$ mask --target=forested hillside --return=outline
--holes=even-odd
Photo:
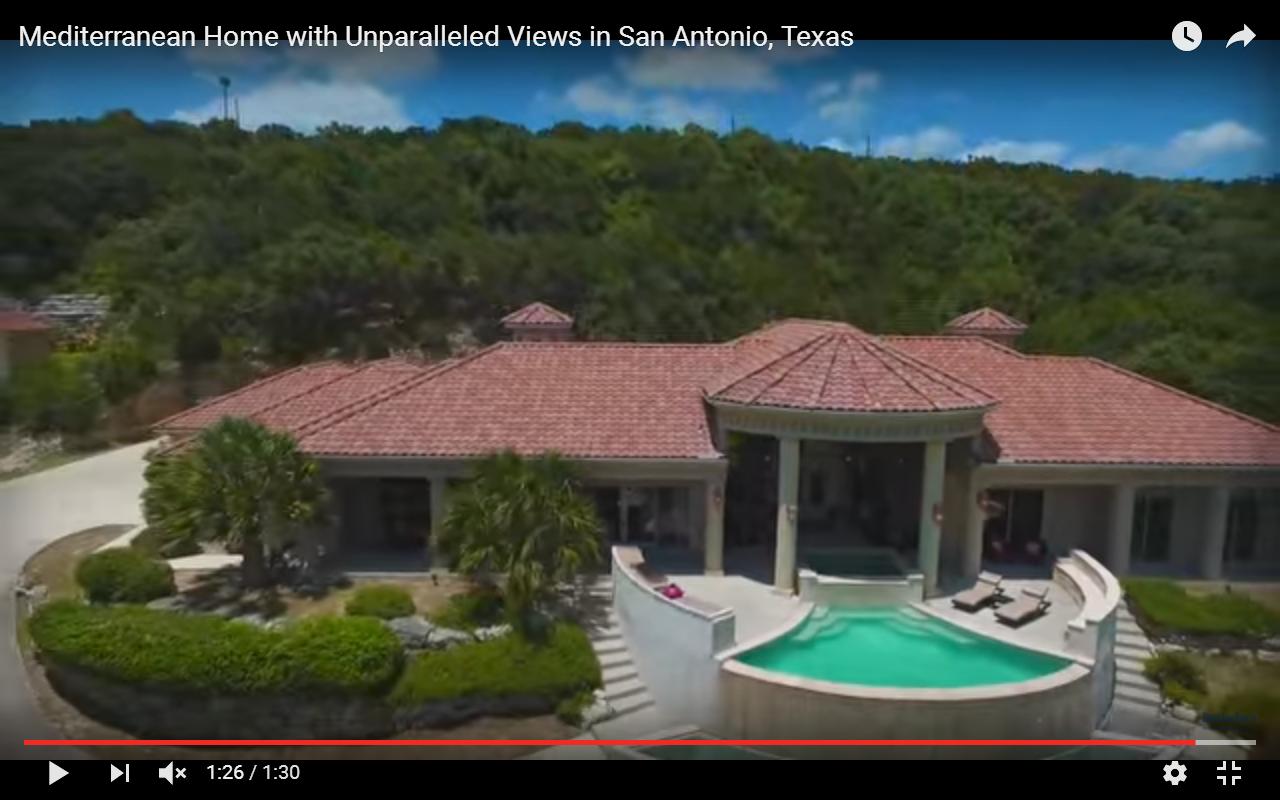
[[[1174,182],[979,161],[963,164],[859,158],[775,141],[749,130],[722,137],[703,130],[592,129],[569,123],[539,134],[491,120],[452,121],[433,131],[362,131],[334,126],[308,138],[278,127],[243,133],[227,125],[145,124],[123,111],[98,120],[0,128],[0,292],[31,298],[52,289],[107,291],[128,333],[154,351],[188,364],[249,355],[282,364],[334,352],[369,355],[415,344],[443,350],[446,333],[467,325],[486,340],[503,311],[538,298],[574,313],[585,337],[666,340],[722,340],[784,314],[845,319],[873,332],[928,332],[970,307],[991,304],[1031,323],[1026,349],[1097,355],[1274,421],[1280,418],[1280,184]]]

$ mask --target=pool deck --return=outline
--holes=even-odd
[[[691,596],[731,609],[735,612],[735,638],[738,643],[747,642],[778,629],[794,617],[800,606],[799,597],[778,593],[770,583],[768,554],[748,553],[726,563],[726,576],[709,576],[702,573],[699,555],[676,551],[651,553],[646,547],[646,557]],[[991,606],[970,614],[952,607],[951,597],[971,587],[972,583],[952,580],[944,582],[939,596],[928,599],[926,604],[945,618],[966,627],[1041,649],[1064,651],[1068,623],[1080,613],[1080,606],[1074,598],[1051,580],[1045,570],[1015,577],[1007,574],[1002,584],[1010,597],[1019,597],[1023,589],[1049,587],[1050,608],[1044,615],[1014,629],[998,621]]]
[[[1051,604],[1045,614],[1014,629],[996,619],[994,607],[989,607],[970,613],[954,607],[950,597],[969,586],[957,586],[950,594],[925,600],[926,605],[947,619],[969,628],[1001,638],[1008,638],[1040,648],[1061,651],[1065,651],[1068,623],[1080,614],[1081,608],[1078,602],[1060,586],[1048,579],[1006,579],[1001,583],[1010,598],[1020,597],[1024,588],[1042,589],[1046,585],[1050,586],[1047,598]]]

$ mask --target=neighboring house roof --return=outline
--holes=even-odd
[[[34,313],[55,323],[71,325],[78,325],[101,322],[106,316],[110,307],[110,300],[106,295],[83,294],[59,294],[46,297],[35,306]]]
[[[32,332],[49,330],[51,325],[33,314],[19,310],[0,310],[0,332]]]
[[[983,339],[945,336],[906,337],[890,336],[885,341],[986,390],[1000,401],[985,417],[986,428],[999,449],[998,461],[1009,463],[1280,467],[1280,429],[1094,358],[1026,355]]]
[[[572,326],[573,318],[567,314],[541,302],[533,302],[503,317],[500,323],[504,326],[544,326],[567,327]]]
[[[720,378],[721,385],[708,393],[712,400],[746,405],[847,412],[932,412],[983,408],[994,404],[992,397],[937,368],[898,350],[850,325],[799,322],[780,329],[783,351],[762,359],[753,354],[744,359],[744,368]]]
[[[696,459],[721,457],[713,442],[701,387],[707,375],[722,367],[731,352],[721,345],[659,345],[588,343],[500,343],[438,371],[428,379],[315,430],[299,439],[303,451],[323,455],[467,457],[509,448],[526,455],[553,450],[576,458],[635,458]]]
[[[956,317],[947,323],[944,329],[949,332],[966,333],[1022,333],[1027,329],[1027,325],[1016,319],[1004,313],[989,307],[983,307]]]

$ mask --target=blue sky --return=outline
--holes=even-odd
[[[0,120],[10,123],[56,117],[95,116],[114,108],[130,108],[144,118],[200,121],[221,112],[217,75],[231,77],[245,126],[279,122],[305,132],[333,120],[364,126],[435,126],[443,117],[491,116],[539,129],[570,118],[591,124],[679,126],[692,122],[726,132],[732,120],[781,138],[863,152],[868,135],[875,154],[959,159],[983,154],[1010,161],[1045,161],[1083,170],[1099,167],[1156,176],[1222,179],[1280,173],[1280,45],[1257,39],[1247,49],[1207,40],[1197,51],[1183,53],[1167,42],[858,42],[847,48],[574,48],[401,48],[384,51],[344,46],[324,48],[20,48],[15,41],[0,43],[0,66],[8,77],[0,93]]]

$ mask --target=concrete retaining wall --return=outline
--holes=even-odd
[[[714,655],[734,645],[735,619],[732,609],[714,607],[692,598],[670,599],[660,594],[638,575],[627,555],[636,553],[635,548],[615,547],[613,553],[614,605],[639,674],[660,706],[680,710],[682,719],[708,727],[713,726],[717,717],[719,667]]]
[[[725,662],[721,682],[724,711],[723,734],[733,738],[924,739],[953,738],[1089,738],[1094,726],[1089,702],[1091,689],[1090,670],[1074,663],[1051,675],[1020,683],[965,689],[896,689],[848,685],[802,678],[760,669],[733,660]],[[956,752],[924,747],[853,750],[819,747],[798,756],[819,758],[848,758],[852,755],[870,758],[956,757]],[[1009,758],[1009,749],[966,748],[963,757]],[[1039,757],[1044,754],[1028,750],[1014,756]]]
[[[1092,701],[1095,723],[1101,723],[1109,711],[1114,697],[1115,681],[1115,635],[1117,610],[1122,597],[1122,589],[1117,578],[1091,555],[1083,550],[1077,549],[1055,564],[1054,580],[1081,603],[1081,613],[1067,624],[1066,648],[1069,653],[1092,660]]]
[[[799,572],[799,596],[802,602],[845,607],[906,605],[923,600],[923,574],[911,573],[902,578],[847,578],[823,575],[804,569]]]

